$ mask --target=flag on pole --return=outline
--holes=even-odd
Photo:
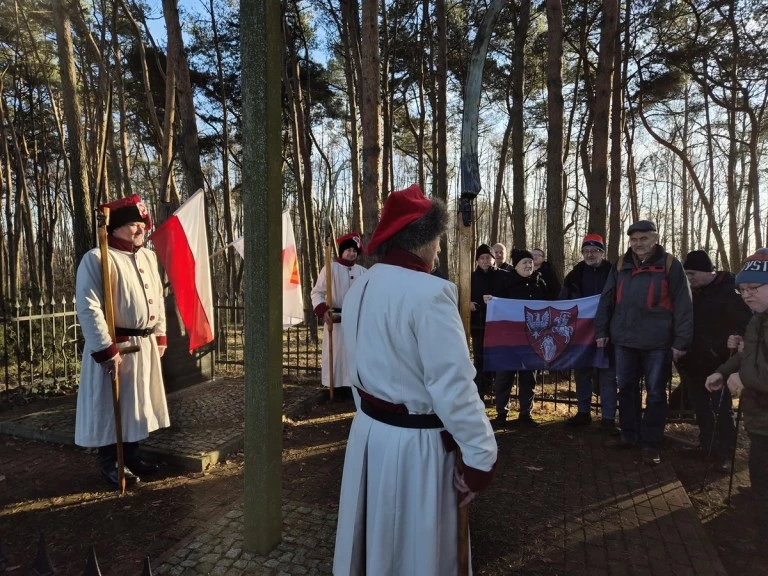
[[[282,212],[282,262],[283,330],[300,323],[304,320],[303,297],[301,287],[295,238],[289,210]],[[241,236],[231,244],[240,255],[244,258],[244,238]]]
[[[205,226],[205,207],[203,191],[201,188],[175,211],[173,215],[159,226],[151,236],[158,258],[167,272],[179,312],[189,337],[189,348],[190,352],[212,341],[214,324],[212,289],[208,253],[208,244]]]
[[[282,215],[282,266],[283,288],[283,330],[304,321],[303,299],[301,287],[295,238],[289,211],[285,210]]]
[[[549,301],[518,300],[495,298],[489,301],[487,308],[484,341],[484,369],[488,371],[539,370],[566,370],[574,368],[592,367],[605,368],[609,365],[603,348],[597,348],[595,341],[594,319],[600,295],[571,300]]]

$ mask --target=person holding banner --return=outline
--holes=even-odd
[[[532,417],[536,377],[534,372],[529,370],[518,370],[516,371],[497,371],[494,386],[495,400],[497,413],[494,424],[498,426],[506,426],[511,387],[516,376],[518,387],[519,415],[516,423],[523,427],[533,428],[539,425]],[[534,274],[534,263],[532,253],[523,249],[513,249],[511,255],[513,270],[508,273],[509,279],[506,290],[501,294],[495,295],[517,300],[547,300],[547,287],[540,274]]]
[[[85,344],[83,353],[76,412],[75,443],[80,446],[98,449],[98,461],[102,476],[111,486],[118,487],[117,453],[115,419],[110,381],[114,373],[119,375],[119,395],[126,485],[136,484],[140,476],[157,472],[157,465],[146,462],[138,456],[138,442],[146,438],[150,432],[170,425],[160,360],[167,346],[163,289],[155,254],[143,246],[145,233],[152,225],[147,209],[136,194],[104,205],[110,212],[107,228],[116,341],[110,338],[104,312],[102,265],[99,248],[85,254],[78,267],[76,279],[76,309]]]
[[[566,425],[573,427],[590,425],[592,419],[590,412],[594,379],[598,379],[601,407],[601,430],[615,436],[619,434],[615,421],[617,408],[617,386],[615,364],[612,352],[612,345],[607,348],[609,359],[609,368],[598,369],[590,367],[574,369],[577,400],[577,414],[567,420]],[[605,245],[602,236],[595,234],[588,234],[583,238],[581,250],[583,261],[579,263],[566,275],[560,295],[560,299],[577,299],[601,294],[613,266],[605,260]]]
[[[322,370],[321,381],[323,386],[330,387],[331,372],[330,368],[331,356],[329,348],[331,337],[333,340],[333,388],[340,392],[339,387],[346,390],[337,397],[341,399],[351,397],[351,384],[347,369],[347,360],[343,344],[343,329],[340,323],[342,316],[342,306],[346,293],[357,279],[365,273],[366,268],[355,263],[363,247],[360,235],[354,231],[335,239],[340,256],[331,263],[332,293],[333,301],[330,306],[327,300],[327,270],[325,266],[321,269],[316,283],[311,292],[311,299],[314,312],[324,323],[322,355]]]
[[[470,332],[474,364],[476,371],[475,382],[481,398],[491,393],[492,379],[492,372],[484,370],[483,359],[484,337],[487,297],[492,296],[501,296],[509,283],[509,272],[494,266],[494,258],[490,247],[486,244],[480,244],[476,250],[476,269],[472,272],[471,281],[471,303]]]
[[[474,373],[459,312],[457,286],[429,273],[448,225],[448,212],[442,200],[426,198],[416,184],[406,190],[389,194],[368,248],[379,260],[346,294],[342,324],[350,374],[360,394],[360,408],[353,419],[346,451],[341,490],[333,571],[336,576],[368,574],[391,575],[450,576],[458,574],[459,506],[468,504],[492,480],[497,456],[496,440],[473,382]],[[462,450],[463,470],[456,472],[457,446]]]

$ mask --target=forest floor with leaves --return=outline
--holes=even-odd
[[[200,474],[164,468],[158,477],[131,488],[125,498],[106,488],[98,474],[94,455],[84,450],[2,436],[0,440],[0,540],[9,576],[28,574],[41,531],[45,536],[50,557],[58,575],[82,574],[90,546],[94,545],[103,575],[140,574],[144,557],[158,561],[164,554],[232,509],[243,497],[243,453],[238,454]],[[562,422],[567,414],[539,409],[535,415],[544,424],[535,430],[502,429],[497,435],[501,455],[494,484],[474,502],[471,513],[474,573],[493,576],[505,574],[548,575],[575,573],[552,561],[558,524],[563,522],[564,483],[568,474],[568,456],[595,442],[599,433],[595,425],[588,429],[569,429]],[[725,504],[729,476],[708,473],[706,489],[701,491],[703,464],[690,448],[696,435],[692,425],[669,425],[669,437],[663,457],[672,463],[729,575],[736,576],[768,574],[768,567],[756,565],[748,545],[753,517],[746,470],[746,434],[742,431],[737,459],[735,487],[730,507]],[[282,499],[311,504],[315,508],[333,510],[337,508],[346,439],[353,414],[353,403],[349,401],[320,404],[298,420],[285,422],[283,436]]]

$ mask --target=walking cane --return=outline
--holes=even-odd
[[[738,443],[742,413],[742,401],[740,400],[737,412],[736,427],[736,432],[731,460],[730,477],[729,481],[728,494],[726,502],[727,506],[730,506],[734,474],[735,466],[735,461]]]
[[[326,305],[331,315],[333,321],[333,285],[332,262],[332,248],[330,243],[330,239],[326,240],[325,255],[326,294]],[[334,398],[334,364],[333,341],[333,322],[327,325],[328,337],[329,381],[329,398],[332,402]]]
[[[109,222],[110,208],[103,207],[98,217],[98,233],[101,261],[103,291],[104,313],[109,335],[113,343],[116,341],[112,290],[109,267],[109,261],[107,237],[107,226]],[[122,424],[119,394],[119,377],[117,367],[111,375],[111,381],[116,441],[118,480],[118,484],[121,494],[125,494],[126,484],[124,466],[124,456],[122,434]]]
[[[728,386],[724,385],[721,390],[717,405],[712,433],[710,438],[710,442],[705,463],[705,468],[700,491],[704,491],[709,470],[709,464],[716,437],[722,403],[725,391],[726,391]]]

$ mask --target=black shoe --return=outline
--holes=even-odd
[[[586,426],[591,424],[592,420],[591,414],[587,413],[580,412],[572,417],[566,420],[566,425],[572,427]]]
[[[537,428],[540,424],[534,420],[530,415],[521,416],[518,419],[518,425],[525,428]]]
[[[661,458],[659,452],[653,449],[644,448],[642,451],[642,460],[644,464],[649,465],[655,466],[661,464]]]
[[[107,469],[102,468],[101,471],[102,476],[106,482],[115,488],[119,488],[119,482],[117,466],[113,468]],[[124,472],[126,487],[134,486],[141,479],[134,474],[131,470],[124,466]]]
[[[157,473],[159,470],[159,465],[149,462],[137,457],[126,461],[126,466],[134,473],[140,475],[151,475]]]
[[[600,430],[605,433],[612,437],[617,437],[621,435],[621,431],[616,425],[614,421],[609,419],[602,419],[600,425]]]
[[[507,427],[509,423],[506,418],[506,416],[502,417],[497,416],[497,417],[492,420],[491,421],[492,428],[495,429],[503,428]]]

